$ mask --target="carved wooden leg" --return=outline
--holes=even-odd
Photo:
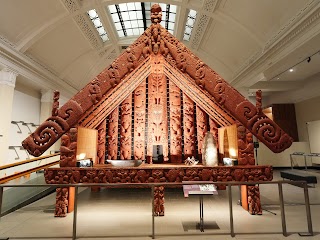
[[[56,200],[55,213],[55,217],[65,217],[67,213],[68,199],[68,188],[57,188],[56,191]]]
[[[260,199],[260,195],[259,186],[248,186],[248,209],[250,214],[255,215],[257,214],[260,215],[262,214],[262,211]]]
[[[154,215],[157,216],[164,216],[164,200],[165,202],[164,195],[164,186],[154,187]]]

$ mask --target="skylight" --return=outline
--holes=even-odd
[[[104,28],[96,10],[94,9],[92,9],[87,12],[90,18],[93,23],[94,26],[98,32],[98,33],[102,40],[104,42],[108,40],[109,40],[108,36]]]
[[[197,12],[194,10],[190,9],[186,23],[184,34],[183,40],[190,41],[191,34],[193,29],[194,24],[196,20]]]
[[[141,35],[151,24],[150,16],[150,12],[151,6],[155,3],[147,2],[132,2],[130,3],[124,3],[113,5],[109,5],[109,10],[111,14],[113,20],[119,37],[132,36],[137,35]],[[161,25],[173,33],[176,13],[176,6],[174,5],[160,3],[162,10],[162,20]]]

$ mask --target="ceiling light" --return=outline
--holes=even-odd
[[[291,67],[291,69],[289,69],[289,72],[293,72],[294,71]]]

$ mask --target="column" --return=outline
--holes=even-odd
[[[12,118],[12,111],[14,92],[15,85],[16,81],[17,73],[12,71],[8,69],[4,69],[0,71],[0,114],[1,112],[0,125],[0,165],[5,165],[5,162],[8,156],[8,152],[10,127]]]

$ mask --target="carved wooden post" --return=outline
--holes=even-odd
[[[259,186],[247,186],[248,196],[248,210],[250,214],[255,215],[261,215],[262,213],[262,211],[260,199],[260,195]]]
[[[55,217],[65,217],[67,213],[68,201],[68,188],[57,188],[56,191],[56,198],[55,213]]]
[[[165,190],[164,186],[155,186],[154,191],[154,215],[159,216],[164,216],[164,201],[165,203],[164,194],[164,190]]]
[[[190,157],[195,155],[195,137],[194,116],[194,104],[193,102],[187,95],[183,94],[183,110],[184,130],[184,156],[185,158]]]
[[[205,135],[207,131],[208,120],[207,119],[207,115],[202,109],[197,106],[196,107],[196,113],[197,131],[198,150],[199,157],[199,161],[203,160],[202,159],[202,150],[203,142]]]
[[[131,158],[131,141],[132,135],[131,137],[132,129],[132,122],[131,124],[132,118],[132,96],[130,95],[126,98],[121,105],[121,116],[120,141],[120,157],[121,159],[130,160]]]
[[[146,110],[146,82],[143,82],[134,92],[134,159],[137,160],[141,160],[145,159],[145,130],[146,116],[145,118]]]
[[[105,120],[101,122],[101,123],[98,127],[98,143],[97,158],[97,162],[100,164],[104,164],[105,162],[105,153],[106,133],[106,120]]]
[[[181,91],[175,84],[170,81],[169,82],[169,93],[170,115],[170,145],[171,143],[170,150],[170,158],[171,162],[176,163],[181,163],[182,161],[182,138],[181,117]]]
[[[167,85],[166,77],[163,73],[163,66],[162,62],[165,61],[161,55],[151,55],[151,72],[152,72],[148,78],[148,141],[147,154],[149,158],[153,156],[152,155],[153,145],[163,145],[163,152],[164,160],[168,162],[168,150],[167,113],[167,100],[166,83]]]
[[[61,137],[60,156],[60,167],[75,167],[77,159],[76,160],[77,146],[77,129],[76,127],[72,127],[68,132]]]
[[[113,160],[117,159],[118,147],[118,127],[119,115],[119,111],[117,107],[116,109],[112,111],[112,112],[109,116],[108,138],[108,159],[112,159]]]
[[[242,125],[238,122],[237,125],[238,148],[238,164],[241,165],[255,165],[254,152],[253,135]]]

